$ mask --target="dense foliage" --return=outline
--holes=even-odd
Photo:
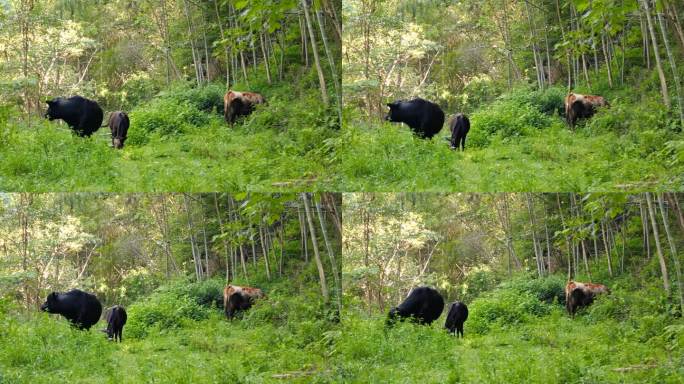
[[[14,191],[156,191],[273,190],[285,186],[290,190],[323,184],[331,178],[331,166],[335,160],[332,145],[340,125],[339,53],[340,47],[339,2],[326,0],[314,2],[282,1],[114,1],[105,3],[81,1],[25,0],[10,2],[0,9],[0,140],[0,189]],[[109,128],[103,128],[91,139],[74,138],[66,124],[43,120],[46,99],[77,94],[97,101],[105,112],[104,126],[111,111],[124,110],[131,115],[130,139],[123,151],[110,151]],[[228,89],[262,93],[268,104],[230,128],[223,118],[223,97]]]
[[[506,193],[502,194],[366,193],[345,195],[343,216],[345,220],[343,245],[346,315],[342,331],[345,336],[337,343],[335,356],[340,376],[350,382],[394,382],[398,376],[406,383],[509,382],[559,383],[572,382],[679,382],[684,361],[683,285],[681,267],[684,238],[684,217],[680,204],[682,194],[560,194]],[[470,308],[462,340],[448,334],[444,328],[446,312],[429,327],[406,321],[387,329],[385,321],[390,308],[402,302],[412,288],[422,285],[434,286],[448,303],[459,299]],[[568,279],[605,284],[611,290],[573,317],[566,314],[564,289]]]
[[[353,190],[528,191],[642,190],[646,188],[681,189],[684,147],[681,79],[683,74],[684,36],[681,27],[682,4],[668,0],[520,1],[500,0],[451,2],[402,0],[384,1],[349,1],[344,4],[345,27],[343,59],[345,102],[345,143],[342,147],[340,185],[349,185]],[[471,117],[471,132],[466,140],[466,154],[450,153],[445,137],[449,135],[448,128],[430,141],[415,140],[406,127],[381,122],[388,101],[421,97],[437,102],[448,116],[462,111]],[[571,131],[564,122],[563,98],[569,91],[604,96],[611,105]]]

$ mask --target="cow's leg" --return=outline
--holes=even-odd
[[[460,334],[460,337],[463,337],[463,324],[459,324],[457,329],[458,329],[458,334]]]

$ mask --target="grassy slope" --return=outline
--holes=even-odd
[[[495,139],[490,145],[482,148],[468,147],[464,153],[452,152],[444,138],[445,130],[431,140],[421,140],[412,135],[405,125],[350,123],[341,139],[344,143],[338,150],[341,171],[336,181],[338,189],[346,185],[346,190],[395,191],[399,190],[488,192],[497,191],[602,191],[658,189],[677,190],[684,188],[684,159],[677,160],[663,153],[671,150],[658,144],[650,145],[649,138],[632,135],[621,136],[611,133],[592,135],[580,131],[572,132],[559,124],[526,136],[503,140]],[[680,158],[684,153],[684,144],[679,150]]]
[[[110,149],[108,128],[102,128],[91,138],[81,138],[73,136],[65,124],[34,118],[31,127],[27,127],[14,111],[10,111],[14,118],[0,116],[0,191],[185,191],[306,189],[324,184],[330,178],[332,155],[331,142],[337,134],[335,114],[321,105],[317,88],[306,88],[311,81],[299,79],[295,88],[288,82],[260,86],[270,103],[248,118],[230,128],[219,114],[200,111],[194,103],[202,103],[207,98],[219,104],[223,87],[215,84],[203,90],[173,88],[132,110],[128,142],[122,151]]]
[[[19,383],[53,383],[66,381],[84,383],[132,383],[153,381],[160,383],[199,382],[231,383],[278,382],[272,375],[291,372],[310,371],[325,371],[327,362],[324,345],[305,342],[287,328],[268,325],[249,326],[237,321],[229,324],[219,313],[204,321],[190,322],[184,327],[141,339],[128,338],[124,327],[124,342],[120,344],[109,342],[96,328],[103,327],[102,322],[88,332],[71,329],[65,321],[35,313],[30,316],[9,316],[0,321],[2,328],[0,335],[0,382]],[[307,381],[304,376],[298,381]]]
[[[368,319],[361,315],[353,316],[346,321],[343,333],[354,334],[354,338],[345,338],[337,346],[338,358],[341,374],[351,382],[440,383],[473,382],[502,383],[632,382],[682,383],[684,375],[684,323],[679,319],[680,334],[679,347],[672,347],[677,343],[659,335],[651,335],[648,327],[640,328],[631,323],[608,320],[593,323],[583,318],[570,319],[560,308],[549,315],[526,324],[514,325],[482,335],[474,334],[465,323],[465,339],[456,339],[443,331],[443,317],[430,327],[403,324],[383,334],[384,318]]]

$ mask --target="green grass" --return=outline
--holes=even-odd
[[[84,383],[269,383],[282,382],[285,376],[288,382],[331,382],[330,349],[340,325],[329,320],[329,314],[315,285],[309,286],[297,277],[257,285],[265,289],[267,298],[256,303],[254,307],[231,321],[226,320],[220,308],[200,304],[210,304],[222,291],[223,279],[217,279],[197,284],[184,280],[170,283],[127,307],[128,320],[123,332],[123,343],[109,342],[99,330],[105,327],[103,320],[88,331],[75,330],[60,315],[50,315],[35,311],[21,312],[0,299],[0,383],[50,383],[61,382]]]
[[[681,383],[684,376],[682,348],[684,341],[684,324],[680,322],[671,329],[679,329],[679,348],[668,351],[673,342],[660,335],[651,338],[647,337],[648,330],[637,328],[630,324],[609,320],[592,324],[581,318],[571,319],[559,309],[549,315],[527,324],[515,325],[482,335],[474,334],[465,322],[465,339],[457,339],[443,331],[443,317],[430,327],[404,323],[384,334],[384,318],[373,317],[369,319],[359,315],[352,316],[345,321],[342,333],[355,336],[342,338],[336,348],[338,373],[346,382],[441,383],[474,382],[483,383],[517,383],[638,382]]]
[[[3,328],[0,338],[3,346],[0,350],[0,383],[52,383],[69,381],[75,383],[139,383],[152,381],[162,383],[195,382],[226,383],[247,383],[280,382],[274,375],[296,372],[308,372],[294,382],[308,382],[312,373],[324,375],[328,365],[324,343],[319,341],[308,343],[297,339],[298,333],[291,333],[289,327],[280,327],[267,324],[251,326],[239,321],[228,322],[221,314],[215,313],[207,320],[196,322],[188,321],[185,326],[141,339],[128,338],[124,327],[124,342],[120,344],[107,341],[105,335],[94,328],[87,332],[72,329],[65,321],[42,314],[35,313],[28,316],[12,316],[0,320]],[[101,322],[95,327],[105,327]]]
[[[554,280],[531,285],[521,282],[505,285],[468,303],[470,314],[464,328],[465,338],[461,339],[450,335],[444,329],[444,314],[429,327],[405,322],[385,331],[385,314],[368,315],[352,308],[344,320],[341,339],[336,343],[334,361],[340,381],[352,383],[381,382],[404,383],[641,383],[682,383],[684,376],[684,320],[669,314],[659,295],[660,290],[656,285],[634,289],[616,280],[611,296],[599,298],[596,303],[573,319],[567,315],[561,303],[540,301],[532,293],[556,292]]]
[[[317,189],[328,182],[333,172],[334,153],[331,144],[338,135],[338,123],[333,110],[322,105],[317,89],[295,87],[285,82],[261,87],[269,104],[229,128],[217,110],[222,102],[223,85],[210,85],[199,90],[182,85],[167,90],[130,111],[131,123],[128,140],[123,150],[112,150],[108,128],[101,128],[92,138],[80,138],[73,135],[64,123],[47,121],[34,116],[29,127],[14,109],[0,109],[0,191],[107,191],[118,192],[141,191],[189,191],[196,192],[221,190],[260,191]]]
[[[477,147],[466,142],[466,152],[451,151],[445,138],[446,128],[431,140],[425,140],[415,137],[406,126],[387,123],[370,123],[347,120],[337,151],[340,171],[335,180],[335,186],[350,191],[370,190],[375,191],[456,191],[479,192],[514,191],[558,191],[681,190],[684,186],[684,140],[683,135],[657,130],[622,135],[610,132],[592,134],[580,128],[574,133],[563,125],[559,117],[547,128],[530,130],[523,135],[511,137],[491,136],[488,145]],[[479,136],[474,120],[469,138]]]

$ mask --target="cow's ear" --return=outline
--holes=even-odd
[[[44,101],[49,105],[52,105],[54,102],[54,100],[50,100],[48,99]]]
[[[393,102],[385,104],[391,109],[397,106],[397,103]]]

